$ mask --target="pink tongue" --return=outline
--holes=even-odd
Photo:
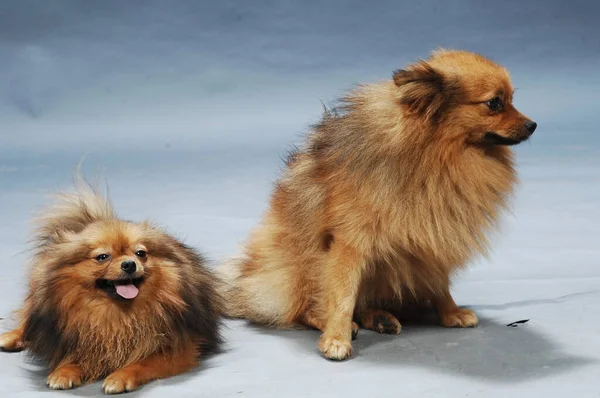
[[[132,299],[136,297],[138,295],[139,291],[137,287],[135,285],[131,284],[126,284],[128,285],[116,285],[116,291],[118,295],[126,299]]]

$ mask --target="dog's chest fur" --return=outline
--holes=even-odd
[[[349,184],[337,184],[334,178],[327,190],[330,194],[328,204],[328,211],[335,227],[335,232],[361,251],[381,260],[410,257],[431,263],[436,262],[451,268],[463,265],[475,254],[486,255],[488,248],[488,233],[496,226],[501,212],[507,205],[515,180],[509,153],[488,155],[480,151],[467,152],[454,163],[437,169],[412,168],[410,174],[394,165],[386,165],[373,169],[371,178],[364,178],[360,181],[349,178]]]

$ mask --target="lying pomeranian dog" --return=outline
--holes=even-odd
[[[284,328],[305,325],[322,331],[318,347],[326,358],[340,360],[348,358],[352,353],[351,339],[358,326],[384,333],[399,334],[402,326],[392,313],[408,302],[429,303],[436,309],[442,325],[449,327],[474,327],[479,321],[471,310],[458,308],[450,293],[451,276],[477,255],[485,255],[489,245],[486,234],[496,226],[501,210],[507,206],[516,178],[510,146],[528,140],[537,125],[513,107],[513,88],[506,70],[482,56],[470,52],[438,50],[426,61],[420,61],[394,73],[392,80],[359,87],[341,100],[341,106],[325,115],[307,137],[305,146],[292,154],[272,196],[269,209],[261,224],[253,233],[241,257],[226,262],[218,269],[223,279],[228,315]]]
[[[105,377],[103,391],[110,394],[134,390],[151,380],[169,377],[192,369],[198,363],[199,355],[215,350],[220,342],[219,327],[220,301],[214,289],[214,278],[204,266],[202,256],[148,222],[136,223],[118,219],[110,204],[91,186],[79,178],[76,192],[60,195],[56,204],[45,211],[39,220],[29,290],[17,329],[0,336],[0,348],[6,351],[28,350],[36,357],[48,362],[50,369],[47,385],[53,389],[68,389]]]

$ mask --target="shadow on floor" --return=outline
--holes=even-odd
[[[515,327],[509,327],[486,318],[480,318],[479,327],[468,329],[449,329],[438,326],[434,316],[422,318],[417,322],[403,322],[403,330],[400,336],[382,335],[362,328],[353,344],[354,354],[351,361],[363,362],[370,365],[374,364],[384,366],[418,366],[455,375],[503,383],[512,383],[542,378],[564,372],[593,363],[594,360],[565,353],[545,336],[535,330],[535,326],[527,323],[519,324]],[[290,338],[302,350],[320,355],[316,347],[320,332],[307,330],[285,331],[252,326],[263,333]]]

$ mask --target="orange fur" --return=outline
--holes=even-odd
[[[29,291],[18,328],[0,336],[0,348],[11,350],[27,348],[36,356],[48,361],[50,369],[48,384],[52,389],[67,389],[108,376],[103,391],[110,393],[129,391],[151,380],[171,376],[188,370],[195,366],[200,355],[216,347],[220,340],[218,330],[221,303],[214,289],[213,277],[204,266],[204,261],[196,252],[147,222],[137,223],[121,220],[115,215],[109,202],[81,180],[77,191],[72,194],[61,195],[55,206],[49,208],[38,221],[37,247],[33,261]],[[119,297],[114,286],[107,286],[104,281],[130,283],[134,279],[139,286],[139,295],[129,300]],[[135,273],[127,275],[121,265],[126,261],[133,261],[136,265]],[[108,255],[107,259],[98,260],[99,254]]]
[[[344,359],[351,355],[351,326],[353,318],[365,327],[391,333],[400,332],[400,324],[389,312],[383,317],[394,326],[386,329],[372,319],[378,310],[396,308],[407,301],[430,302],[437,308],[442,325],[466,327],[478,323],[472,311],[457,308],[449,292],[452,274],[463,267],[476,255],[485,255],[489,247],[488,234],[496,225],[502,209],[506,208],[516,180],[512,153],[508,146],[528,138],[531,133],[525,125],[530,121],[511,105],[513,90],[506,70],[481,56],[466,52],[441,50],[428,59],[395,72],[393,80],[359,87],[342,100],[342,105],[332,112],[327,111],[308,136],[304,147],[290,155],[285,172],[278,181],[267,212],[261,224],[252,234],[241,257],[230,260],[219,268],[229,315],[280,327],[292,327],[303,323],[323,331],[319,347],[327,358]],[[491,98],[503,103],[502,109],[492,109]]]

